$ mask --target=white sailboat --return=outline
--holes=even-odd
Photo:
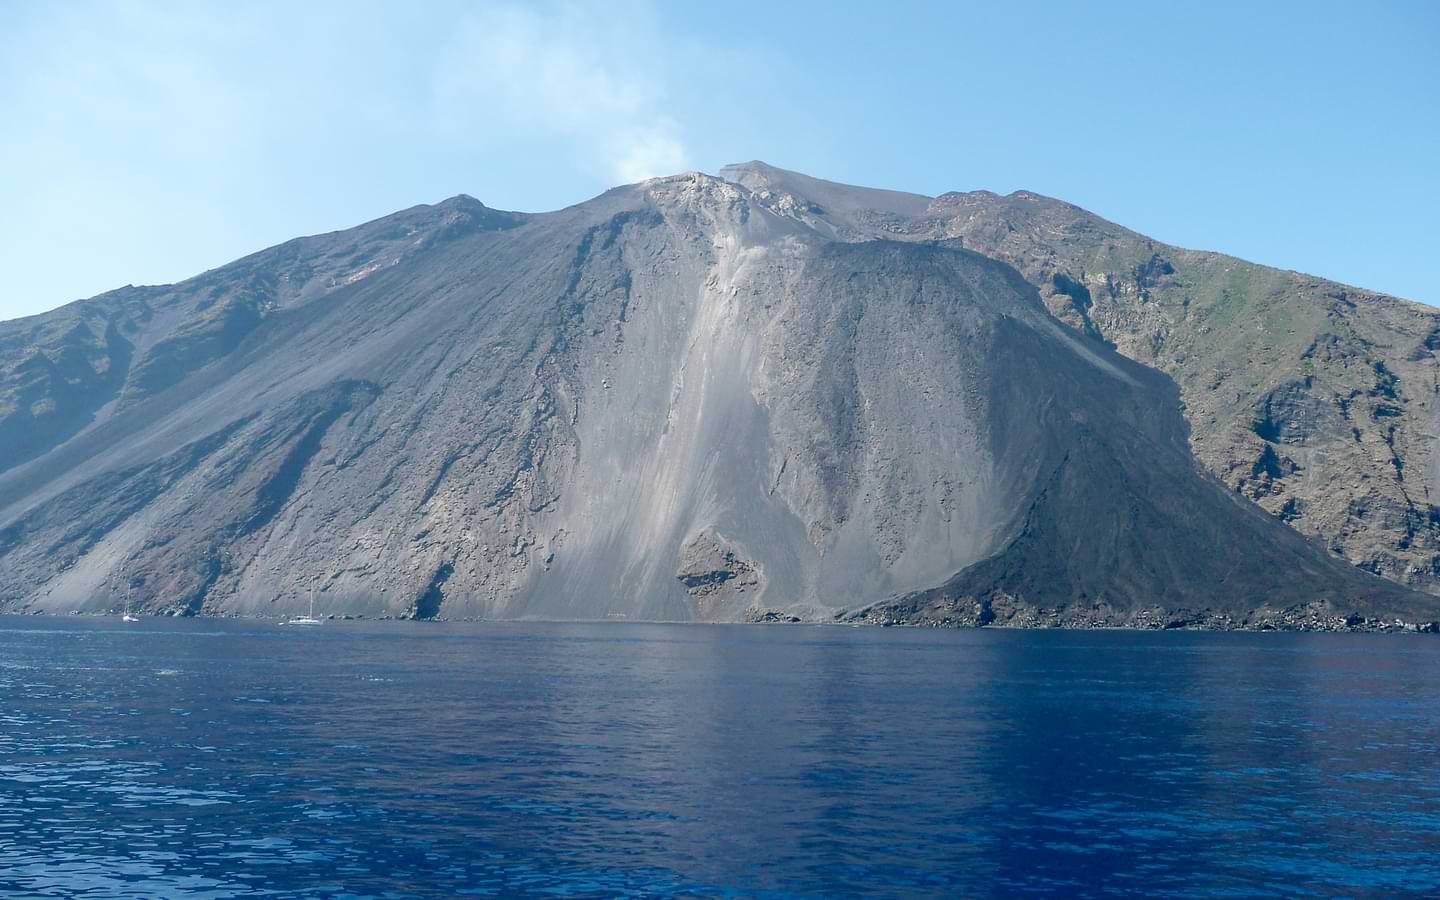
[[[315,577],[312,576],[309,604],[309,611],[308,615],[294,617],[280,624],[285,625],[318,626],[322,624],[322,620],[315,617],[314,607],[315,595]]]
[[[130,590],[131,586],[128,574],[122,567],[122,577],[125,582],[125,603],[122,618],[122,623],[132,623],[140,621],[131,614],[131,609]]]

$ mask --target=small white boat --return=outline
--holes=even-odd
[[[322,620],[315,617],[314,610],[315,593],[314,580],[312,576],[312,580],[309,604],[309,613],[305,616],[295,616],[281,623],[281,625],[304,626],[318,626],[322,624]]]
[[[130,587],[130,580],[124,567],[122,567],[122,578],[125,582],[125,604],[122,616],[122,623],[134,623],[140,620],[131,614]]]

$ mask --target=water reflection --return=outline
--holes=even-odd
[[[100,620],[0,622],[0,896],[450,896],[462,892],[850,897],[869,893],[1003,895],[1032,890],[1081,894],[1381,894],[1430,891],[1440,884],[1440,647],[1423,637],[971,632],[794,627],[358,624],[303,631],[249,623],[165,622],[123,632]]]

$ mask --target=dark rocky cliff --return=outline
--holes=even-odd
[[[932,207],[927,198],[819,185],[808,198],[691,174],[618,189],[577,207],[543,215],[500,214],[466,197],[415,208],[347,232],[294,241],[175,286],[124,290],[0,328],[0,607],[57,611],[112,608],[126,589],[149,610],[263,615],[301,610],[316,578],[320,613],[436,617],[632,618],[718,621],[886,616],[936,621],[942,607],[985,621],[1135,622],[1169,613],[1246,623],[1262,608],[1325,616],[1437,620],[1436,601],[1351,567],[1235,493],[1194,462],[1175,382],[1057,319],[1018,271],[947,236],[917,240],[914,219]]]

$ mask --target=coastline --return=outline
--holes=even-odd
[[[773,609],[754,609],[744,620],[728,621],[625,619],[583,619],[381,616],[331,614],[318,617],[327,623],[542,624],[805,626],[969,630],[1027,631],[1244,632],[1255,633],[1440,634],[1440,622],[1408,622],[1401,619],[1368,618],[1357,615],[1319,615],[1309,608],[1280,610],[1260,609],[1243,619],[1211,611],[1163,611],[1158,608],[1136,611],[1124,616],[1094,615],[1094,609],[1068,610],[1027,609],[1024,614],[986,620],[982,615],[898,615],[895,609],[877,604],[837,613],[831,618],[808,618]],[[188,615],[177,611],[154,614],[139,612],[142,619],[178,619],[248,621],[284,625],[286,617],[205,612]],[[119,618],[119,612],[83,611],[56,612],[32,610],[0,612],[0,617],[33,618]]]
[[[1400,632],[1440,634],[1440,621],[1409,621],[1402,616],[1366,616],[1317,602],[1282,607],[1260,606],[1242,612],[1153,606],[1120,611],[1104,603],[1050,607],[1033,606],[1001,593],[984,599],[967,598],[921,597],[894,598],[858,608],[843,615],[844,620],[883,626],[907,625],[924,627],[1042,629],[1121,629],[1143,631],[1189,630],[1194,631],[1264,631],[1355,633],[1391,633]]]

